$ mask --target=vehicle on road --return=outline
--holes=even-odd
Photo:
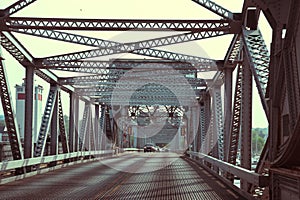
[[[156,145],[152,143],[148,143],[146,144],[145,144],[144,148],[144,152],[154,152],[158,151],[158,149]]]

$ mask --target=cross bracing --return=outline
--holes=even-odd
[[[26,128],[26,135],[30,134],[33,94],[32,87],[35,74],[51,85],[37,144],[36,142],[21,140],[13,119],[14,111],[12,107],[8,85],[9,79],[2,68],[2,87],[1,98],[10,136],[10,143],[13,159],[32,158],[32,148],[35,156],[40,157],[47,154],[48,141],[55,142],[55,130],[59,127],[57,144],[51,144],[51,148],[62,142],[63,153],[75,151],[90,151],[99,149],[99,144],[105,144],[105,134],[113,144],[111,146],[116,147],[120,144],[118,119],[124,114],[133,122],[135,116],[129,116],[127,111],[134,107],[152,106],[183,107],[181,116],[184,120],[178,127],[188,143],[193,145],[184,150],[218,176],[231,182],[238,176],[241,181],[240,192],[252,196],[263,196],[268,190],[264,188],[270,183],[270,193],[275,199],[292,191],[300,195],[299,189],[289,180],[298,181],[293,174],[299,167],[300,160],[297,154],[299,148],[299,50],[299,13],[300,3],[296,1],[245,0],[243,7],[236,13],[224,7],[225,1],[194,0],[186,2],[215,14],[217,19],[201,19],[200,15],[195,19],[184,19],[181,12],[176,13],[177,19],[128,19],[127,17],[110,19],[103,15],[93,18],[82,16],[75,17],[43,16],[27,16],[22,11],[33,5],[35,1],[20,0],[1,10],[0,27],[1,46],[20,64],[25,67],[26,95],[26,120],[29,119]],[[251,157],[253,153],[251,148],[253,97],[252,91],[257,90],[269,124],[269,138],[257,167],[256,173],[251,172]],[[192,47],[188,49],[171,47],[202,43],[204,41],[212,41],[230,38],[223,59],[205,56]],[[138,38],[131,38],[132,41],[108,39],[101,34],[116,32],[152,33],[152,37]],[[70,136],[63,118],[64,103],[60,96],[60,90],[70,93],[70,115],[74,115],[70,123],[73,129]],[[272,30],[272,42],[270,52],[258,27],[263,12]],[[48,50],[47,55],[42,56],[34,52],[34,41],[38,36],[41,42],[39,47]],[[79,101],[85,101],[83,116],[79,114]],[[225,45],[213,43],[211,49],[218,51]],[[47,45],[48,40],[57,45],[58,52]],[[146,116],[151,112],[145,108],[141,115]],[[280,188],[286,181],[290,181],[287,185],[288,189]],[[170,109],[168,117],[171,118],[174,110]],[[95,121],[98,118],[101,123],[101,129]],[[118,109],[115,119],[111,113]],[[1,54],[2,63],[6,62],[6,58]],[[252,78],[257,86],[252,89]],[[291,171],[281,170],[286,168]],[[240,167],[234,166],[240,163]]]

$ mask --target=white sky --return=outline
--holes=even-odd
[[[188,0],[153,0],[151,1],[141,0],[52,0],[39,0],[17,13],[13,16],[40,17],[56,17],[79,18],[93,18],[136,19],[220,19],[221,17],[211,12],[197,4]],[[191,42],[159,48],[165,50],[216,59],[223,59],[233,36],[233,34],[216,38],[207,39],[195,42]],[[91,49],[91,47],[82,46],[60,42],[18,34],[14,34],[31,53],[36,57],[41,57],[55,55],[64,53]],[[89,32],[79,31],[74,33],[90,36],[121,42],[128,42],[146,39],[154,35],[147,32],[135,32],[134,34],[127,32]],[[10,56],[7,52],[3,50],[12,96],[15,100],[15,93],[14,84],[21,84],[24,77],[24,68]],[[267,127],[267,123],[256,91],[256,87],[254,86],[253,127]],[[233,12],[241,12],[243,0],[215,0],[215,2]],[[261,15],[260,24],[260,28],[264,36],[267,46],[269,46],[271,39],[271,31],[263,15]],[[45,102],[47,97],[49,85],[37,78],[37,84],[42,84],[45,88],[43,96]],[[16,1],[2,0],[0,3],[0,8],[4,8]],[[68,105],[68,95],[64,93],[63,100]],[[136,58],[136,56],[120,55],[123,58]],[[156,37],[160,37],[166,33],[156,33]],[[64,113],[68,114],[68,106],[64,107]]]

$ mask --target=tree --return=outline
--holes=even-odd
[[[254,155],[260,155],[265,143],[265,134],[264,134],[262,129],[258,128],[252,130],[252,151]]]

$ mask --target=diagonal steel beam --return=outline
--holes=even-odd
[[[35,59],[25,47],[9,32],[4,31],[0,33],[0,43],[2,47],[8,51],[21,65],[25,67],[30,66],[34,68],[37,68],[35,61]],[[36,76],[37,75],[43,79],[48,82],[57,82],[58,78],[55,74],[46,69],[37,69],[36,71],[35,69]],[[74,89],[73,88],[69,86],[66,86],[61,88],[67,91],[71,91]]]
[[[123,45],[124,49],[120,48],[116,49],[96,49],[78,52],[60,55],[53,56],[44,58],[48,61],[58,61],[62,60],[66,61],[75,60],[79,60],[88,58],[92,58],[102,56],[122,53],[126,53],[131,52],[137,49],[147,49],[149,48],[162,46],[181,43],[191,41],[198,40],[215,37],[227,34],[227,32],[221,31],[208,31],[210,32],[189,33],[172,36],[156,39],[152,40],[148,40],[140,42],[132,43],[128,46],[124,46]]]
[[[226,9],[221,6],[210,0],[191,0],[194,2],[200,5],[216,14],[226,19],[231,19],[232,21],[233,17],[233,13],[230,11]]]
[[[121,43],[90,37],[56,31],[51,30],[29,29],[15,29],[14,32],[22,33],[35,36],[67,42],[102,48],[106,48],[110,49],[116,46],[121,45],[126,45]],[[132,51],[133,54],[142,55],[159,58],[191,63],[194,67],[201,66],[206,66],[206,68],[214,68],[216,65],[215,60],[211,59],[188,55],[159,50],[148,48],[146,49],[137,49]],[[55,65],[59,67],[59,63],[47,62],[42,62],[43,67],[44,66],[57,64]]]
[[[229,22],[226,20],[146,20],[124,19],[78,19],[56,18],[41,18],[19,17],[11,17],[6,19],[6,23],[7,27],[15,29],[21,29],[26,28],[26,29],[63,30],[79,30],[90,31],[88,30],[97,31],[129,31],[127,30],[136,31],[164,31],[168,30],[177,31],[187,31],[198,32],[202,31],[223,30],[227,30],[229,26]]]
[[[238,34],[236,34],[232,40],[232,41],[229,47],[224,60],[225,65],[227,64],[231,65],[234,64],[235,61],[239,61],[239,56],[242,49],[242,46],[243,44],[241,40],[241,36]]]
[[[12,102],[10,89],[8,85],[8,78],[6,72],[5,64],[3,60],[1,49],[0,50],[0,94],[2,106],[5,118],[5,123],[7,130],[11,150],[13,159],[15,160],[22,159],[24,158],[23,153],[19,130],[17,126],[18,126],[16,119],[15,112],[12,105]]]
[[[267,117],[268,117],[268,107],[266,101],[266,96],[267,86],[269,78],[269,68],[270,58],[268,50],[266,46],[262,35],[260,31],[258,30],[243,30],[243,43],[246,56],[247,60],[247,62],[249,62],[252,73],[257,86],[259,95],[264,109]]]
[[[46,103],[44,112],[41,125],[39,132],[39,134],[35,148],[34,152],[34,156],[36,157],[43,156],[44,154],[46,143],[47,138],[50,127],[50,123],[52,116],[54,108],[54,106],[57,102],[56,103],[56,98],[58,89],[56,86],[52,86],[49,91],[48,98]]]
[[[21,63],[24,62],[33,62],[33,57],[29,52],[27,49],[25,49],[23,45],[9,32],[1,32],[0,35],[0,42],[3,47],[4,48],[18,61]]]
[[[4,12],[6,16],[11,15],[17,12],[26,7],[32,3],[36,1],[37,0],[20,0],[16,2],[10,6],[5,9],[4,8]]]
[[[58,110],[59,124],[59,128],[61,141],[63,153],[69,153],[69,146],[67,133],[65,129],[65,124],[64,120],[63,107],[61,99],[61,91],[59,91],[58,94]]]

